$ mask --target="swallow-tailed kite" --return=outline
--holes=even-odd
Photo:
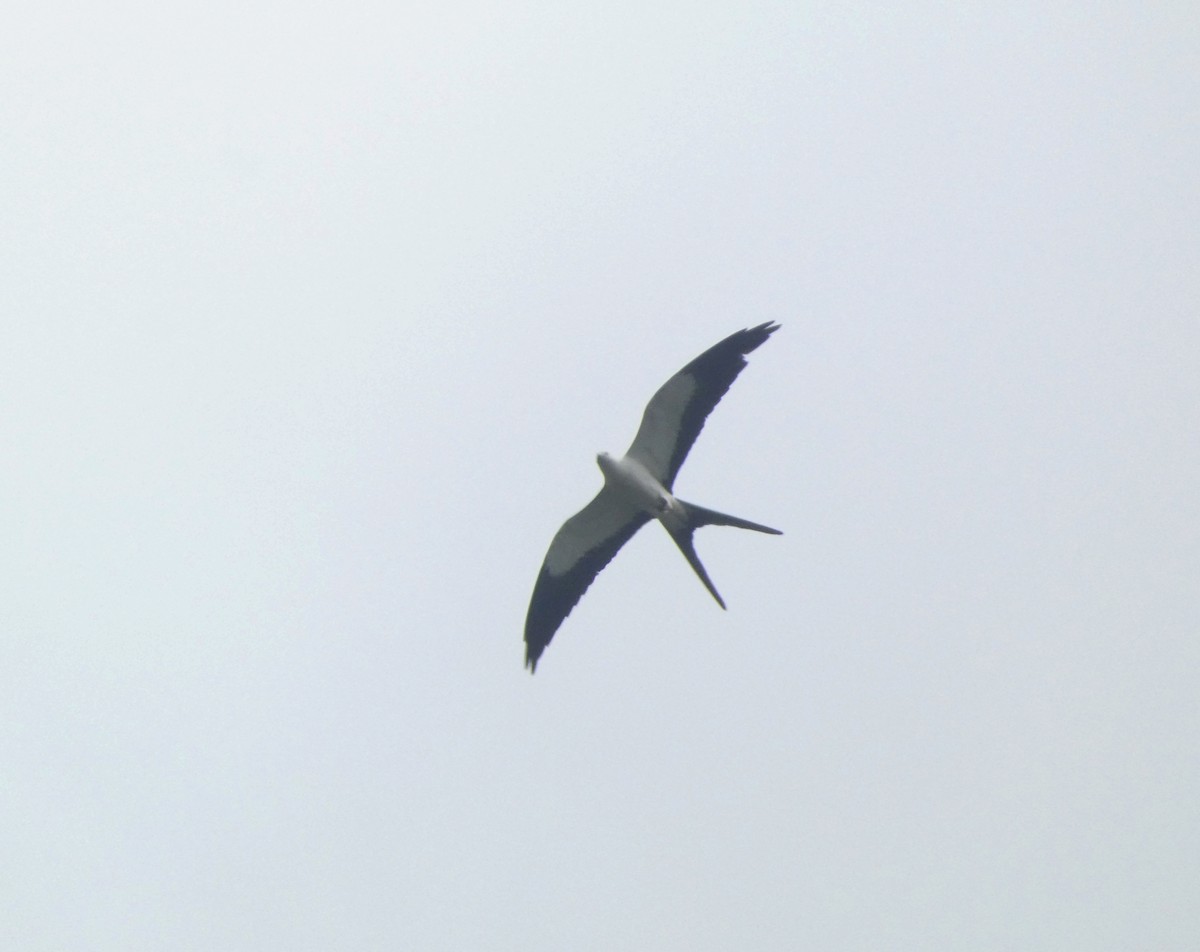
[[[620,549],[649,519],[659,519],[709,592],[724,610],[724,603],[697,556],[692,537],[695,530],[703,525],[725,525],[778,535],[781,531],[685,502],[672,494],[673,482],[706,419],[746,365],[745,355],[762,345],[779,325],[770,322],[734,333],[687,364],[658,390],[647,406],[635,439],[622,459],[601,452],[596,459],[604,477],[604,486],[588,505],[565,522],[552,541],[534,587],[525,625],[526,665],[534,672],[539,658],[561,624],[600,572]]]

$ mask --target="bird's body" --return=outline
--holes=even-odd
[[[658,391],[646,407],[637,435],[622,459],[601,452],[596,460],[604,476],[604,486],[585,508],[565,522],[552,542],[536,582],[525,623],[526,665],[535,671],[538,659],[560,625],[594,579],[627,540],[651,518],[661,522],[717,603],[726,607],[695,552],[691,534],[702,525],[727,525],[778,535],[778,530],[688,503],[672,494],[673,480],[708,416],[745,365],[744,355],[761,345],[779,326],[769,323],[733,334],[696,358],[671,378]]]
[[[637,458],[628,456],[618,459],[603,451],[597,457],[597,463],[604,476],[606,488],[610,489],[617,498],[649,515],[660,518],[674,506],[678,509],[678,501]]]

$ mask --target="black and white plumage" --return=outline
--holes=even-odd
[[[727,525],[778,535],[778,530],[688,503],[673,496],[672,488],[678,472],[709,415],[747,363],[745,356],[763,344],[780,325],[769,322],[732,334],[691,361],[661,387],[646,406],[638,432],[624,457],[619,460],[603,452],[596,458],[606,483],[590,503],[564,523],[551,543],[534,587],[525,625],[526,664],[532,672],[555,633],[597,575],[635,533],[649,520],[658,518],[719,606],[726,607],[696,554],[691,535],[702,525]]]

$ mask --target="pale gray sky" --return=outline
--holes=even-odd
[[[544,3],[72,4],[52,1],[10,9],[0,39],[0,446],[1,947],[38,950],[871,950],[1190,950],[1200,947],[1200,23],[1191,4],[949,5]],[[733,330],[772,319],[783,323],[712,417],[676,484],[684,498],[783,528],[783,538],[706,528],[697,545],[730,610],[719,611],[661,529],[648,526],[598,580],[530,677],[522,667],[521,629],[531,586],[553,531],[601,485],[594,453],[625,449],[651,392],[686,361]]]

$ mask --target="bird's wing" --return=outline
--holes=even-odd
[[[765,342],[779,325],[769,322],[734,333],[695,358],[667,381],[655,394],[646,407],[638,432],[626,455],[638,460],[669,490],[690,449],[700,432],[708,415],[728,390],[747,362],[745,356]]]
[[[650,517],[645,513],[622,501],[609,488],[604,488],[579,512],[566,521],[554,537],[539,573],[530,602],[525,627],[526,665],[534,672],[539,658],[559,627],[598,574],[624,545]]]

